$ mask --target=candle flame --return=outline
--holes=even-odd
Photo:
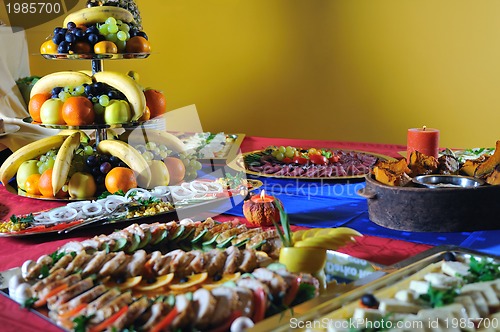
[[[424,132],[426,130],[426,126],[424,125],[422,129],[423,129]]]
[[[265,197],[265,190],[262,190],[260,194],[260,198],[263,200]]]

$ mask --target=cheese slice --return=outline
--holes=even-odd
[[[466,276],[470,275],[469,269],[469,265],[461,262],[455,261],[444,261],[442,264],[441,269],[443,273],[453,277],[462,276]]]
[[[409,313],[416,314],[422,308],[418,305],[411,303],[400,301],[396,299],[383,299],[379,301],[379,305],[378,309],[384,314],[393,313]]]
[[[429,273],[424,276],[425,280],[429,282],[435,288],[446,289],[459,286],[461,283],[461,279],[443,274],[444,273]]]

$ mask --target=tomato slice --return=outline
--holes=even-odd
[[[296,297],[298,292],[301,279],[300,277],[295,277],[297,278],[294,278],[287,291],[282,301],[282,303],[286,306],[287,306],[291,305],[293,301]]]
[[[114,323],[120,317],[128,311],[128,305],[125,305],[125,306],[121,308],[114,314],[99,324],[93,327],[88,331],[90,332],[98,332],[102,331],[106,329]]]
[[[312,154],[314,155],[310,155],[310,159],[311,163],[318,165],[326,165],[328,164],[328,160],[325,156],[316,154]]]
[[[288,164],[293,162],[293,159],[288,157],[285,157],[282,161],[283,163],[287,163]]]
[[[292,160],[294,164],[295,163],[301,165],[305,165],[307,164],[309,160],[307,158],[299,156],[294,156]]]
[[[258,288],[258,289],[253,291],[254,307],[254,312],[252,318],[253,322],[256,323],[264,319],[267,305],[267,296],[265,292],[262,288]]]
[[[338,157],[340,156],[334,155],[333,155],[329,158],[328,159],[330,163],[334,163],[338,162],[340,158]]]
[[[159,332],[163,330],[167,327],[170,326],[173,321],[178,314],[178,311],[176,307],[174,307],[161,321],[152,328],[150,332]]]

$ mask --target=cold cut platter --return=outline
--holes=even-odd
[[[39,313],[65,330],[78,331],[196,331],[216,331],[243,330],[269,316],[318,296],[319,283],[312,275],[304,273],[290,273],[282,265],[274,263],[280,250],[279,236],[275,230],[249,229],[244,225],[234,222],[219,223],[211,219],[200,222],[187,220],[150,224],[134,224],[122,230],[81,241],[68,242],[56,251],[25,262],[21,267],[0,273],[6,279],[1,288],[10,298]]]
[[[291,321],[297,330],[304,331],[314,325],[314,331],[383,331],[387,330],[410,331],[498,331],[500,327],[500,258],[452,246],[442,246],[433,248],[394,267],[399,269],[383,277],[328,301],[309,311],[290,320],[286,317],[271,319],[255,326],[251,331],[289,331]],[[374,326],[378,328],[368,329]]]
[[[375,153],[353,150],[349,150],[326,148],[310,148],[306,149],[293,147],[279,147],[272,146],[265,149],[246,153],[229,165],[237,169],[244,169],[247,174],[265,177],[300,179],[349,179],[362,178],[369,173],[372,166],[379,160],[395,160],[391,157]]]
[[[71,230],[89,225],[104,224],[123,222],[133,222],[148,217],[158,217],[177,214],[189,211],[207,209],[231,200],[233,204],[237,204],[236,196],[242,201],[248,192],[255,190],[262,186],[262,182],[257,180],[245,180],[239,184],[229,183],[225,179],[211,180],[197,180],[176,186],[162,186],[147,190],[139,188],[132,189],[123,195],[111,195],[94,200],[84,201],[72,201],[60,207],[19,216],[12,215],[9,221],[0,222],[0,237],[16,237],[54,233],[65,233]]]

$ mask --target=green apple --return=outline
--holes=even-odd
[[[42,123],[51,124],[63,125],[65,122],[62,116],[62,107],[64,103],[61,99],[57,98],[52,98],[45,101],[42,105],[40,109],[40,116]]]
[[[105,108],[104,113],[104,122],[107,124],[115,124],[126,123],[130,121],[131,117],[131,112],[130,107],[128,102],[124,100],[111,100]]]
[[[23,162],[18,169],[16,177],[17,185],[19,189],[25,190],[25,184],[26,180],[30,175],[39,173],[37,164],[38,160],[29,160],[24,162]]]
[[[152,177],[151,178],[150,187],[152,188],[156,186],[166,186],[168,185],[170,181],[170,177],[168,169],[164,162],[159,160],[152,160],[149,165],[150,167]]]
[[[77,172],[72,175],[68,184],[68,191],[71,197],[79,199],[85,198],[89,198],[94,197],[97,189],[96,183],[93,176],[91,174],[82,172]]]

